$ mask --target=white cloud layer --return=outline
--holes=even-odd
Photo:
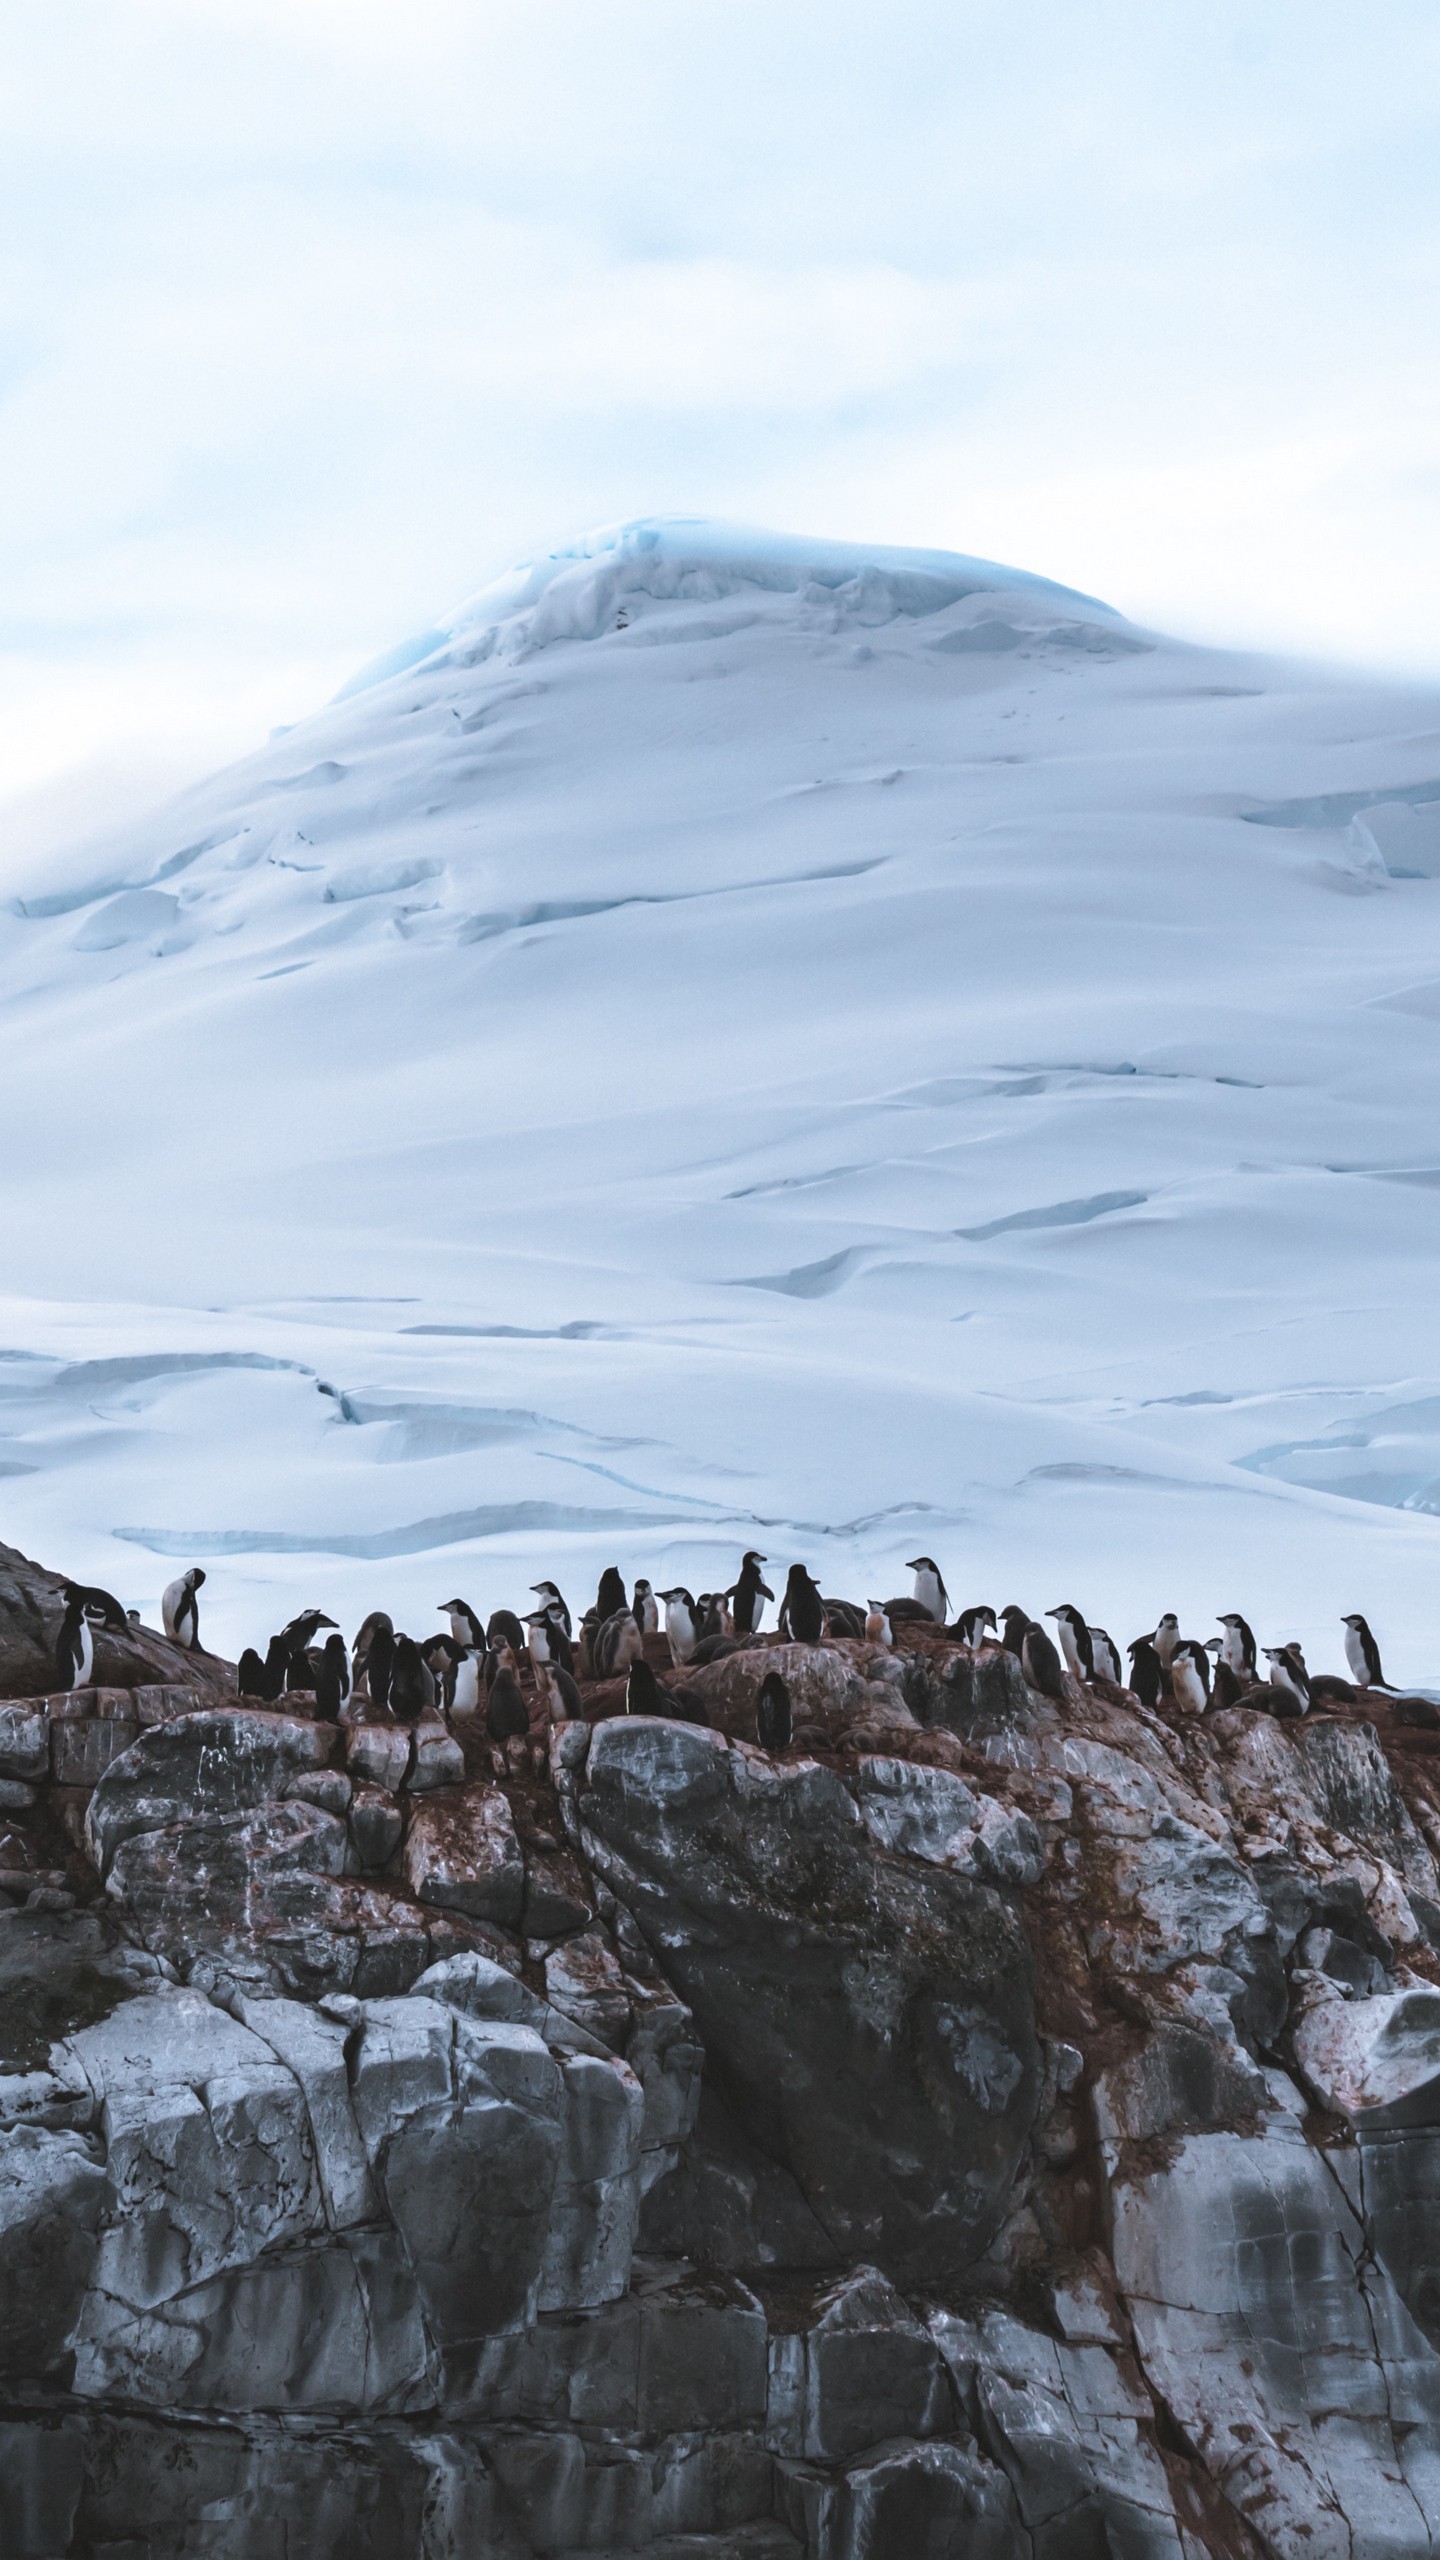
[[[17,790],[99,752],[212,753],[309,708],[351,669],[511,559],[596,521],[681,509],[883,541],[951,545],[1032,566],[1170,628],[1431,671],[1440,663],[1440,344],[1435,325],[1440,23],[1430,5],[1144,0],[910,0],[896,11],[839,0],[412,0],[46,0],[0,36],[0,790]]]

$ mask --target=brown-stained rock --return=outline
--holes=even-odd
[[[508,1800],[498,1787],[471,1787],[465,1790],[449,1789],[418,1799],[409,1816],[404,1853],[404,1870],[409,1891],[421,1902],[458,1911],[474,1919],[515,1927],[521,1919],[525,1878],[524,1864]]]
[[[289,1777],[324,1765],[334,1745],[334,1729],[278,1710],[238,1705],[210,1709],[146,1729],[129,1750],[106,1770],[92,1797],[88,1828],[96,1864],[105,1874],[120,1844],[138,1832],[169,1827],[196,1816],[226,1814],[258,1806],[281,1793]]]

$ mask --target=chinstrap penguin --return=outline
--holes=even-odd
[[[1362,1615],[1356,1613],[1343,1617],[1345,1653],[1356,1687],[1362,1690],[1372,1687],[1386,1690],[1393,1686],[1384,1679],[1378,1645],[1366,1620]]]
[[[728,1594],[736,1634],[747,1635],[757,1632],[763,1618],[765,1601],[774,1599],[773,1591],[764,1583],[760,1569],[768,1560],[757,1551],[747,1551],[743,1557],[740,1574]]]
[[[193,1567],[167,1586],[162,1596],[162,1621],[165,1633],[173,1641],[189,1650],[200,1650],[197,1591],[206,1579],[205,1569]]]

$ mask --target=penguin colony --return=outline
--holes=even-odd
[[[1374,1634],[1360,1613],[1342,1618],[1349,1679],[1310,1672],[1297,1642],[1262,1647],[1239,1612],[1221,1613],[1218,1636],[1184,1636],[1172,1611],[1126,1645],[1127,1667],[1113,1638],[1070,1603],[1045,1610],[1055,1635],[1020,1605],[967,1607],[954,1615],[940,1568],[926,1555],[910,1559],[911,1594],[864,1605],[825,1596],[803,1563],[788,1567],[773,1636],[761,1634],[766,1604],[776,1604],[763,1553],[747,1550],[733,1585],[697,1596],[681,1585],[658,1591],[641,1578],[629,1594],[617,1567],[607,1567],[577,1629],[560,1588],[548,1579],[530,1587],[537,1606],[522,1616],[502,1607],[484,1617],[460,1596],[438,1605],[449,1629],[415,1639],[379,1609],[367,1615],[349,1647],[335,1621],[319,1609],[306,1609],[269,1638],[264,1653],[247,1646],[238,1664],[240,1694],[269,1704],[294,1691],[313,1695],[317,1715],[336,1721],[352,1696],[375,1714],[412,1727],[425,1717],[480,1718],[498,1759],[525,1742],[536,1698],[556,1725],[583,1714],[579,1681],[625,1681],[624,1711],[705,1723],[704,1701],[682,1679],[661,1682],[645,1653],[646,1638],[665,1634],[673,1671],[680,1674],[760,1642],[817,1645],[836,1637],[892,1646],[896,1625],[931,1626],[976,1654],[1000,1646],[1016,1657],[1031,1688],[1061,1704],[1069,1682],[1132,1693],[1145,1708],[1166,1703],[1193,1715],[1238,1704],[1288,1717],[1352,1701],[1370,1690],[1390,1692]],[[59,1686],[69,1690],[90,1684],[96,1630],[131,1631],[122,1605],[103,1589],[67,1583],[54,1656]],[[200,1651],[198,1591],[207,1576],[196,1566],[168,1585],[161,1600],[165,1632],[179,1646]],[[786,1682],[772,1669],[761,1684],[756,1705],[756,1740],[772,1754],[790,1747],[794,1719]],[[1439,1722],[1435,1708],[1404,1700],[1396,1712]]]

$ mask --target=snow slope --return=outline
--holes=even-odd
[[[1202,1634],[1226,1607],[1338,1664],[1340,1611],[1365,1608],[1401,1678],[1431,1677],[1440,1519],[1440,1345],[1433,1306],[1440,1151],[1440,696],[1170,642],[1069,591],[988,564],[658,520],[608,531],[500,582],[358,680],[334,705],[145,821],[9,887],[0,923],[0,1070],[7,1176],[0,1371],[0,1535],[116,1587],[149,1613],[182,1558],[209,1566],[207,1632],[231,1649],[311,1599],[350,1625],[372,1604],[421,1625],[454,1589],[488,1607],[550,1569],[585,1596],[602,1563],[707,1587],[752,1543],[860,1598],[904,1586],[906,1556],[936,1554],[957,1601],[1079,1602],[1123,1639],[1172,1605]]]

